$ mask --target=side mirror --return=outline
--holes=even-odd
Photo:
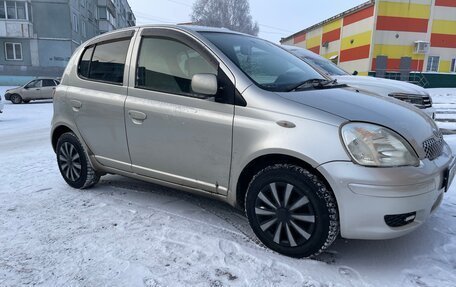
[[[357,76],[358,75],[358,71],[356,69],[353,73],[354,76]]]
[[[192,90],[194,93],[203,95],[208,96],[214,96],[217,94],[218,88],[217,77],[213,74],[195,74],[192,78],[191,82],[191,86]]]

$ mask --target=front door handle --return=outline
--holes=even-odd
[[[82,102],[75,100],[71,100],[71,104],[73,111],[78,112],[82,106]]]
[[[147,116],[145,113],[138,111],[133,110],[129,110],[128,113],[128,114],[130,118],[133,122],[134,123],[139,125],[143,123],[144,120],[146,120]]]

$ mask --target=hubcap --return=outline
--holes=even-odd
[[[261,229],[268,238],[281,245],[294,247],[302,245],[311,237],[315,227],[315,212],[307,196],[300,190],[291,184],[279,182],[273,182],[262,189],[259,193],[255,203],[255,214]]]
[[[74,145],[68,142],[64,142],[61,147],[58,154],[59,164],[63,173],[67,179],[74,182],[78,180],[81,175],[82,167],[80,157]]]

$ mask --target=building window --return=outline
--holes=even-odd
[[[455,73],[456,73],[456,58],[453,58],[451,62],[451,68],[450,72]]]
[[[5,1],[1,0],[0,3],[0,19],[5,19],[16,20],[14,19],[22,20],[26,20],[27,18],[27,3],[22,1],[21,2],[17,1]]]
[[[73,27],[73,31],[78,32],[78,17],[74,12],[73,14],[73,23],[72,21]]]
[[[426,71],[429,72],[438,72],[440,57],[438,56],[429,56],[428,59],[427,67]]]
[[[22,47],[21,43],[5,43],[5,52],[6,60],[12,60],[21,61],[22,59]]]
[[[0,1],[0,19],[6,19],[5,1]]]

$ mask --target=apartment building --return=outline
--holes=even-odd
[[[42,76],[60,76],[73,52],[81,43],[99,34],[121,28],[135,25],[135,18],[127,0],[20,0],[12,1],[0,0],[0,84],[16,84],[31,77]]]

